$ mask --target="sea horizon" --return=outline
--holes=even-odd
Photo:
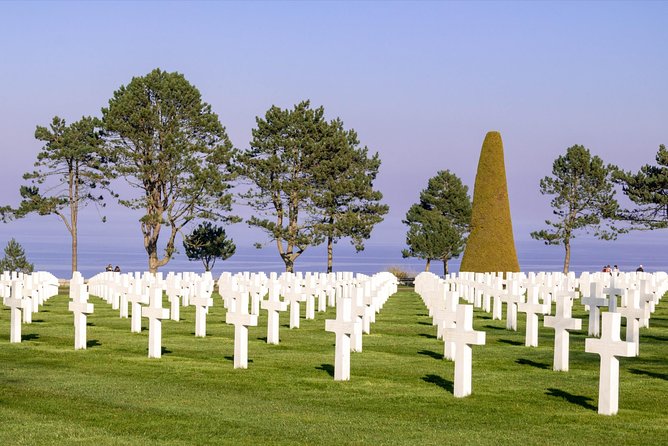
[[[634,271],[641,263],[647,272],[668,271],[668,253],[658,241],[660,234],[643,232],[625,236],[615,241],[604,241],[582,238],[573,241],[570,266],[569,270],[576,273],[600,271],[605,265],[617,265],[621,271]],[[122,272],[148,271],[147,255],[141,243],[133,238],[119,236],[115,237],[81,236],[79,240],[78,270],[86,279],[105,270],[106,265],[119,266]],[[364,251],[357,253],[345,239],[334,246],[333,271],[348,271],[370,275],[394,267],[413,275],[425,270],[425,263],[423,259],[401,258],[402,245],[368,243]],[[70,241],[68,237],[47,237],[43,239],[34,235],[32,237],[17,239],[22,245],[30,262],[34,264],[35,271],[48,271],[63,280],[71,277]],[[228,261],[217,260],[211,273],[217,278],[223,272],[284,272],[285,268],[274,243],[258,250],[251,245],[237,242],[237,251]],[[517,240],[516,246],[521,272],[555,272],[563,270],[564,250],[562,246],[547,246],[536,240]],[[295,271],[308,272],[326,272],[326,250],[324,245],[308,248],[295,262]],[[201,273],[205,270],[200,261],[189,261],[181,248],[167,264],[159,269],[162,273],[191,271]],[[443,275],[443,262],[434,259],[431,263],[430,271],[438,275]],[[449,260],[449,272],[458,272],[461,258]],[[4,248],[9,238],[0,237],[0,243]]]

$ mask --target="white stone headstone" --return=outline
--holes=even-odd
[[[206,337],[206,317],[208,312],[208,308],[213,305],[213,299],[211,298],[212,292],[212,285],[203,280],[199,282],[196,293],[190,298],[190,303],[195,306],[195,336],[200,337]]]
[[[555,335],[553,361],[553,370],[558,371],[569,371],[569,343],[570,339],[568,330],[580,330],[582,325],[582,319],[572,318],[572,301],[570,297],[566,295],[562,295],[556,298],[556,311],[554,316],[544,316],[544,326],[555,329]]]
[[[148,307],[141,308],[141,315],[149,319],[149,339],[148,358],[161,358],[162,348],[161,342],[162,338],[162,319],[169,319],[169,309],[162,308],[162,288],[157,286],[149,289],[150,302]]]
[[[527,292],[527,302],[518,302],[518,311],[526,313],[526,323],[525,346],[538,347],[538,333],[539,323],[538,314],[548,314],[550,307],[546,304],[539,303],[539,286],[533,285],[528,287]]]
[[[23,281],[15,278],[11,283],[11,296],[4,299],[4,304],[10,307],[10,343],[21,343],[22,312],[31,312],[30,302],[23,298]]]
[[[602,329],[601,338],[586,338],[585,343],[585,352],[600,354],[600,371],[599,386],[598,413],[605,415],[615,415],[618,411],[619,385],[619,361],[616,356],[631,357],[635,356],[635,344],[628,342],[620,341],[621,314],[608,312],[602,315]]]
[[[350,298],[340,297],[337,301],[336,307],[337,313],[337,318],[333,320],[325,320],[325,327],[326,331],[336,333],[335,354],[334,380],[350,380],[350,364],[351,336],[355,329],[356,322],[351,319],[351,307],[352,303]]]
[[[83,282],[83,278],[74,276],[70,283],[70,297],[72,300],[68,306],[69,311],[73,312],[74,316],[74,346],[75,350],[87,348],[87,315],[94,312],[93,304],[88,302],[88,294],[86,285]]]
[[[444,341],[451,341],[455,343],[455,360],[454,393],[454,397],[464,397],[470,395],[472,390],[472,350],[470,345],[483,345],[485,342],[486,333],[481,331],[474,331],[472,327],[473,315],[473,307],[470,305],[459,305],[457,309],[457,318],[455,328],[449,328],[444,330]]]
[[[236,312],[228,311],[226,315],[226,323],[235,325],[234,358],[234,369],[241,368],[246,369],[248,366],[248,326],[256,326],[258,322],[258,317],[249,313],[249,293],[247,291],[239,293],[238,300],[235,306]]]
[[[280,301],[280,284],[276,281],[270,281],[268,291],[269,295],[267,300],[261,302],[261,308],[267,310],[268,314],[267,319],[267,344],[279,344],[279,334],[280,320],[279,313],[287,310],[287,303]]]
[[[599,336],[600,332],[600,326],[601,314],[600,307],[604,307],[608,306],[609,299],[604,297],[602,290],[602,282],[594,281],[590,283],[590,291],[589,296],[583,296],[581,300],[582,304],[589,307],[588,330],[588,335],[593,336]]]

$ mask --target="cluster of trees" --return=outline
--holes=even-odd
[[[208,271],[218,259],[228,259],[237,249],[223,229],[212,222],[231,223],[241,220],[230,213],[236,197],[255,212],[246,224],[263,230],[269,243],[274,243],[287,271],[292,271],[297,258],[309,247],[327,243],[327,272],[333,269],[333,245],[347,237],[359,252],[376,224],[389,212],[374,184],[381,163],[377,153],[370,154],[353,129],[346,129],[341,119],[325,120],[323,107],[312,108],[306,100],[287,110],[272,106],[263,117],[257,117],[248,150],[235,150],[217,115],[182,74],[155,70],[120,87],[101,111],[101,118],[85,116],[70,125],[56,115],[48,127],[38,126],[34,136],[44,143],[35,163],[35,170],[24,175],[27,184],[20,187],[21,202],[18,207],[0,206],[0,217],[6,221],[33,213],[58,216],[71,236],[72,270],[77,270],[78,218],[80,209],[89,204],[103,209],[109,196],[130,209],[141,210],[140,226],[151,272],[168,263],[177,250],[177,236],[181,235],[187,256],[201,261]],[[540,180],[540,193],[553,196],[551,203],[555,217],[546,221],[547,228],[530,233],[532,237],[551,245],[565,246],[564,272],[568,271],[572,240],[578,232],[589,232],[602,239],[614,239],[619,233],[634,229],[651,229],[668,227],[668,150],[660,145],[655,165],[645,165],[635,174],[607,164],[578,144],[554,161],[552,175]],[[444,169],[428,181],[427,188],[420,193],[419,202],[410,207],[404,221],[408,229],[403,257],[425,258],[427,271],[432,260],[441,260],[447,275],[449,260],[462,254],[471,225],[471,200],[466,186],[452,173]],[[111,187],[116,179],[124,179],[136,193],[120,197]],[[615,183],[636,207],[623,210],[615,198]],[[244,191],[234,197],[232,185],[242,183]],[[186,227],[197,222],[201,223],[191,234],[183,234]]]
[[[618,234],[635,229],[653,229],[668,227],[668,153],[664,145],[660,146],[656,158],[657,165],[645,165],[637,172],[625,171],[611,164],[606,165],[599,156],[592,156],[589,150],[579,144],[567,149],[566,154],[558,157],[553,163],[552,176],[546,176],[540,182],[541,194],[553,196],[551,203],[555,219],[544,221],[549,228],[531,232],[532,237],[551,245],[563,245],[565,252],[563,271],[568,273],[571,253],[571,242],[579,232],[589,233],[602,240],[614,240]],[[616,198],[615,185],[619,185],[622,191],[630,201],[632,208],[622,208]]]
[[[604,163],[600,157],[591,154],[589,150],[581,145],[573,145],[553,162],[552,175],[540,179],[540,194],[552,196],[551,202],[554,218],[545,222],[547,228],[531,232],[531,237],[550,245],[562,245],[564,249],[563,271],[568,273],[571,254],[571,241],[580,233],[590,234],[602,240],[614,240],[618,235],[635,229],[648,230],[668,227],[668,151],[664,145],[660,145],[656,158],[656,165],[645,165],[637,172],[625,171],[616,166]],[[404,221],[408,228],[406,239],[407,249],[402,252],[404,257],[416,257],[426,259],[426,271],[432,259],[444,260],[444,274],[448,273],[447,262],[450,258],[455,258],[463,251],[470,228],[471,205],[466,188],[455,175],[444,170],[429,180],[428,187],[420,193],[420,202],[411,206]],[[617,200],[615,186],[619,186],[626,197],[630,200],[631,208],[623,208]]]
[[[48,129],[38,126],[34,137],[46,143],[36,158],[35,171],[23,175],[28,184],[19,188],[22,200],[17,208],[3,206],[0,211],[5,221],[35,212],[41,215],[56,215],[63,221],[72,238],[72,271],[77,270],[77,230],[79,210],[88,203],[103,208],[106,195],[118,199],[121,205],[143,212],[139,222],[151,273],[168,263],[176,251],[177,235],[182,234],[186,254],[192,259],[200,259],[208,270],[217,258],[227,259],[236,249],[221,227],[213,226],[211,222],[231,223],[241,221],[231,213],[234,197],[231,188],[237,181],[246,185],[241,197],[257,214],[246,222],[264,230],[277,247],[288,271],[292,271],[296,259],[308,247],[328,242],[328,271],[332,268],[333,244],[347,237],[359,251],[373,228],[389,210],[382,202],[382,194],[372,187],[381,163],[378,154],[370,155],[366,147],[361,147],[355,131],[345,129],[340,119],[326,121],[323,107],[312,109],[307,100],[290,109],[270,108],[263,119],[258,117],[249,150],[235,150],[218,117],[202,99],[199,91],[180,74],[157,69],[142,77],[136,77],[113,93],[100,118],[85,117],[70,125],[56,116]],[[111,188],[115,179],[125,179],[135,193],[120,197]],[[190,222],[201,222],[192,234],[183,234]]]

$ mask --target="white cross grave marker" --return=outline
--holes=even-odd
[[[605,415],[615,415],[618,411],[619,383],[619,361],[616,356],[631,357],[635,356],[635,347],[633,343],[620,341],[621,314],[608,312],[602,315],[602,329],[601,338],[586,338],[585,343],[585,351],[589,353],[595,353],[600,355],[600,371],[599,386],[598,413]]]
[[[72,300],[68,306],[69,311],[73,312],[74,316],[74,346],[75,350],[87,348],[87,315],[93,313],[94,308],[93,304],[88,302],[89,295],[87,291],[87,286],[83,282],[83,278],[80,283],[75,275],[70,283],[70,297]]]
[[[162,319],[169,319],[169,309],[162,307],[162,287],[153,287],[149,289],[150,303],[148,307],[141,308],[141,315],[149,319],[149,339],[148,358],[160,358],[162,352],[161,343],[162,333],[161,335]]]
[[[351,319],[352,306],[351,298],[338,297],[336,307],[337,318],[333,320],[325,320],[325,327],[326,331],[336,333],[335,355],[334,380],[341,380],[345,381],[350,379],[350,362],[351,340],[351,334],[355,331],[357,323]]]
[[[149,304],[149,297],[147,291],[143,286],[140,278],[136,276],[128,294],[128,300],[131,304],[132,311],[131,316],[131,332],[136,333],[141,333],[142,304],[146,305]]]
[[[588,335],[593,336],[599,336],[600,332],[600,324],[601,314],[600,307],[604,307],[608,306],[608,298],[603,297],[602,288],[602,283],[594,281],[590,283],[590,292],[589,296],[583,296],[581,300],[582,304],[589,307],[588,330]]]
[[[268,293],[269,292],[268,300],[261,302],[261,308],[267,310],[268,314],[267,319],[267,344],[279,344],[279,333],[280,321],[279,312],[287,310],[287,302],[280,301],[280,283],[273,281],[269,283]]]
[[[460,398],[470,395],[472,390],[472,349],[469,345],[484,345],[485,341],[486,333],[481,331],[475,331],[472,329],[473,309],[472,305],[459,305],[457,309],[457,318],[455,328],[449,328],[444,330],[444,340],[455,342],[455,364],[454,387],[454,396]]]
[[[623,307],[618,307],[618,313],[626,319],[626,336],[625,341],[635,343],[635,356],[639,356],[639,348],[640,338],[639,334],[640,322],[644,317],[645,313],[644,309],[640,307],[639,296],[639,290],[631,290],[627,296],[627,306]]]
[[[206,337],[206,317],[209,307],[213,305],[213,299],[211,298],[212,292],[212,284],[202,280],[197,286],[197,291],[190,299],[190,303],[195,306],[195,337]]]
[[[23,298],[23,284],[22,280],[13,280],[11,287],[11,296],[4,299],[4,303],[11,308],[10,313],[10,343],[21,343],[21,336],[22,312],[31,311],[30,302]]]
[[[518,311],[526,313],[526,325],[525,346],[538,347],[538,329],[539,325],[538,314],[545,314],[549,312],[549,305],[539,303],[539,286],[533,285],[528,287],[527,294],[527,302],[518,302]]]
[[[289,288],[285,295],[289,303],[290,313],[290,317],[289,328],[299,328],[300,324],[300,302],[303,302],[305,299],[304,295],[302,291],[301,286],[296,279]]]
[[[257,315],[248,314],[249,299],[249,295],[248,291],[242,291],[238,296],[234,312],[228,311],[226,315],[226,323],[235,325],[234,356],[234,369],[241,368],[246,369],[248,366],[248,326],[255,326],[259,323]]]
[[[553,358],[553,370],[558,371],[569,371],[569,342],[570,340],[568,330],[580,330],[582,325],[582,319],[572,318],[572,301],[570,297],[566,295],[561,295],[556,298],[556,309],[555,316],[544,316],[544,326],[555,329],[554,353]]]

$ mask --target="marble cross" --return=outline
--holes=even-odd
[[[279,344],[280,312],[287,310],[287,302],[280,301],[280,284],[276,281],[270,281],[268,289],[268,300],[263,300],[261,303],[261,308],[267,311],[267,344]]]
[[[444,338],[446,342],[451,341],[455,343],[455,355],[454,396],[460,398],[470,395],[472,391],[472,349],[470,345],[484,345],[485,341],[485,332],[479,331],[474,331],[472,327],[473,313],[473,307],[470,305],[459,305],[457,309],[456,328],[449,328],[444,330]]]
[[[228,311],[226,315],[226,323],[231,324],[235,326],[234,354],[234,369],[241,368],[246,369],[248,366],[248,326],[257,326],[258,322],[258,315],[249,314],[249,294],[247,290],[239,293],[235,307],[235,312]]]
[[[558,371],[569,371],[569,343],[570,339],[568,330],[580,330],[582,325],[582,319],[572,318],[572,308],[573,302],[569,296],[562,294],[556,298],[556,311],[554,316],[544,316],[544,326],[555,329],[555,335],[553,361],[553,370]]]
[[[608,298],[603,297],[602,284],[599,282],[594,281],[590,283],[590,291],[589,296],[583,296],[581,299],[582,304],[589,307],[588,330],[588,335],[593,336],[599,336],[600,332],[600,324],[601,314],[600,307],[604,307],[608,306]]]
[[[350,372],[351,336],[355,330],[356,322],[351,318],[352,309],[351,307],[352,303],[350,298],[342,297],[337,299],[336,310],[337,318],[333,320],[325,320],[325,327],[326,331],[336,333],[335,354],[334,380],[350,380]]]
[[[527,290],[527,302],[518,302],[518,311],[526,313],[526,325],[525,346],[538,347],[538,333],[539,323],[538,314],[547,314],[549,311],[549,306],[539,302],[539,287],[536,285],[530,285]]]
[[[10,307],[10,343],[21,343],[22,312],[28,312],[32,311],[30,302],[23,298],[23,284],[22,280],[13,280],[11,286],[11,292],[10,297],[4,298],[4,304]]]
[[[149,289],[150,302],[148,307],[141,308],[141,315],[149,319],[149,337],[148,358],[160,358],[162,353],[162,348],[161,344],[162,336],[162,319],[169,319],[169,309],[162,307],[162,288],[156,286]]]
[[[94,309],[93,304],[88,302],[89,293],[88,295],[86,284],[80,283],[75,283],[72,280],[70,287],[70,297],[72,300],[68,306],[69,311],[73,312],[74,316],[74,346],[75,350],[87,348],[87,315],[93,313]]]
[[[605,415],[615,415],[618,411],[619,385],[619,361],[616,356],[629,357],[634,357],[636,348],[633,343],[620,341],[621,316],[619,313],[607,312],[602,315],[602,329],[601,338],[586,338],[585,343],[585,352],[600,354],[600,371],[599,384],[598,413]]]

